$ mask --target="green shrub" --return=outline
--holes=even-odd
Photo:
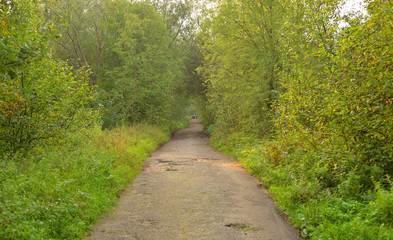
[[[32,1],[20,0],[16,2],[9,2],[0,4],[0,15],[1,20],[0,35],[0,148],[0,154],[19,151],[23,152],[40,143],[63,137],[67,133],[78,130],[95,122],[98,117],[98,111],[89,107],[95,97],[95,91],[88,86],[90,71],[84,68],[74,70],[65,63],[61,61],[53,59],[47,48],[49,39],[53,39],[57,35],[52,26],[46,26],[36,12],[39,8],[39,3]]]
[[[370,207],[372,208],[375,219],[383,225],[390,226],[388,227],[393,228],[393,187],[390,187],[390,190],[383,189],[380,185],[378,185],[376,194],[375,199],[374,201],[370,202]]]

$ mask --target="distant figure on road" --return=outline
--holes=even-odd
[[[195,114],[193,114],[192,119],[197,119],[197,115]]]

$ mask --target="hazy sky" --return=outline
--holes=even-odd
[[[347,12],[358,11],[360,10],[365,11],[365,5],[363,0],[347,0],[345,5],[344,6],[344,11]]]

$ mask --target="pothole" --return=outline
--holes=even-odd
[[[233,229],[242,231],[247,232],[253,231],[257,231],[259,230],[255,227],[253,227],[243,223],[231,223],[224,225],[227,227],[229,227]]]
[[[158,159],[158,162],[161,163],[172,163],[173,161],[166,160],[160,159]]]
[[[169,168],[167,169],[165,170],[167,171],[178,171],[178,169]]]

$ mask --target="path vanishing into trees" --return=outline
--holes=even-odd
[[[210,146],[208,136],[202,133],[202,124],[197,120],[192,120],[188,128],[176,132],[171,141],[155,152],[145,163],[144,170],[128,189],[121,196],[113,215],[104,217],[87,239],[199,239],[265,239],[273,240],[298,239],[297,233],[286,221],[275,207],[268,193],[260,187],[257,179],[253,177],[234,159],[217,151]]]

